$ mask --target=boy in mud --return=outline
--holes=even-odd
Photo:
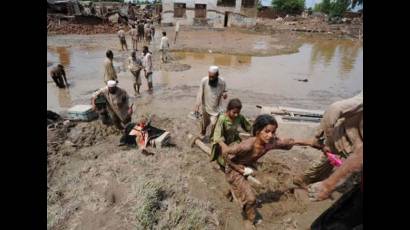
[[[203,139],[205,138],[206,132],[207,127],[211,124],[211,131],[216,123],[218,114],[223,110],[220,107],[222,100],[227,98],[226,89],[226,84],[223,78],[219,77],[219,68],[216,66],[210,66],[208,72],[208,76],[203,78],[202,78],[197,96],[195,108],[194,109],[195,113],[199,113],[200,108],[202,111],[202,117],[200,138]]]
[[[129,59],[129,63],[128,67],[130,71],[134,77],[134,84],[133,84],[135,95],[139,95],[140,93],[141,80],[140,73],[143,66],[142,67],[142,62],[140,58],[136,56],[136,52],[134,51],[132,51],[131,56]]]
[[[226,111],[224,114],[220,114],[218,117],[215,128],[212,135],[212,140],[211,161],[216,160],[223,170],[225,163],[221,154],[221,149],[219,145],[225,145],[227,146],[233,143],[237,143],[241,142],[238,129],[239,125],[245,132],[250,132],[252,127],[248,120],[241,114],[240,114],[242,107],[241,101],[237,98],[231,99],[228,103]]]
[[[305,141],[296,141],[293,139],[281,139],[276,136],[276,131],[278,127],[278,124],[272,115],[264,114],[265,115],[260,115],[256,118],[252,128],[252,137],[241,142],[228,146],[222,142],[220,142],[224,159],[226,165],[225,170],[225,176],[231,188],[227,195],[227,197],[231,199],[233,194],[237,198],[241,205],[247,220],[248,225],[255,224],[256,216],[256,198],[255,193],[249,182],[246,179],[246,177],[253,174],[256,162],[270,150],[275,149],[280,149],[289,150],[296,145],[305,145]]]
[[[67,81],[66,76],[63,65],[59,64],[58,65],[52,68],[50,72],[50,75],[55,83],[57,87],[62,88],[68,87],[68,85]],[[64,78],[64,82],[63,80]]]
[[[148,151],[146,147],[150,145],[154,147],[170,146],[174,146],[174,144],[170,143],[170,135],[167,131],[151,126],[151,122],[148,116],[142,115],[136,123],[129,123],[125,129],[125,134],[120,142],[125,144],[132,145],[136,145],[142,154],[147,155],[153,155],[153,153]]]
[[[112,80],[107,81],[107,86],[95,92],[92,97],[92,104],[95,111],[96,109],[101,119],[104,124],[109,124],[111,121],[118,129],[123,130],[126,125],[131,121],[131,116],[133,112],[132,107],[133,106],[129,106],[129,97],[125,90],[122,89],[117,86],[117,82]]]
[[[116,72],[113,65],[113,53],[111,50],[107,50],[106,55],[106,59],[104,62],[104,83],[105,81],[106,85],[109,80],[113,80],[118,82]]]

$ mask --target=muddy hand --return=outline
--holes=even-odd
[[[318,182],[308,186],[308,195],[310,200],[313,201],[319,201],[324,200],[330,197],[331,192],[329,188],[327,188],[323,182]]]

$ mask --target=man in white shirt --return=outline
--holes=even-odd
[[[153,88],[152,80],[153,70],[153,66],[151,52],[150,53],[147,46],[144,46],[143,49],[143,65],[146,79],[147,79],[149,91],[152,92]]]
[[[169,42],[168,38],[166,36],[166,32],[162,32],[163,36],[161,39],[160,47],[161,53],[161,59],[162,63],[166,63],[167,61],[168,56]]]
[[[224,79],[219,76],[219,68],[216,66],[210,66],[208,72],[208,76],[202,78],[197,97],[195,111],[197,114],[201,108],[202,110],[201,135],[201,139],[205,137],[207,128],[211,123],[211,131],[216,123],[218,115],[223,110],[221,107],[222,98],[225,99],[227,98],[226,89],[226,84]]]

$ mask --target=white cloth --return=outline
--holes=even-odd
[[[253,173],[253,169],[249,168],[250,167],[245,167],[243,175],[246,176],[251,175]]]
[[[219,70],[218,66],[210,66],[208,71],[211,73],[215,73],[219,71]]]
[[[178,32],[179,32],[180,25],[179,21],[176,22],[175,31]]]
[[[143,58],[143,65],[147,73],[149,73],[153,71],[152,57],[150,53],[148,52]]]
[[[125,33],[124,30],[120,29],[122,30],[117,31],[119,32],[117,33],[120,38],[124,38],[125,37]]]
[[[161,39],[160,48],[161,50],[168,49],[169,47],[169,41],[167,37],[165,36],[164,35]]]
[[[115,87],[117,84],[117,82],[113,80],[109,80],[108,82],[107,80],[107,86],[110,87]]]

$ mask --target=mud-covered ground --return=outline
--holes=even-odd
[[[207,155],[197,148],[191,148],[189,136],[198,130],[195,121],[182,117],[166,117],[161,116],[153,116],[153,125],[170,130],[176,147],[160,149],[151,149],[154,155],[146,156],[131,148],[117,146],[120,135],[114,128],[104,126],[98,121],[87,123],[74,123],[66,126],[62,125],[47,130],[48,138],[48,168],[47,172],[48,184],[48,229],[144,229],[144,226],[156,229],[244,229],[242,217],[238,204],[229,201],[223,196],[228,187],[223,174],[214,163],[210,163]],[[306,229],[309,225],[332,201],[314,203],[308,202],[305,191],[292,189],[292,176],[306,168],[313,159],[317,159],[321,154],[313,150],[299,147],[289,151],[271,151],[264,157],[259,165],[259,171],[256,177],[265,184],[265,188],[258,188],[259,211],[263,220],[257,229]],[[278,131],[283,134],[291,134],[292,129]],[[305,128],[305,135],[313,129]]]
[[[154,155],[148,156],[141,154],[135,149],[118,146],[121,133],[114,128],[102,125],[99,121],[60,123],[47,128],[47,179],[48,229],[232,229],[245,229],[240,209],[236,203],[230,202],[223,195],[229,185],[215,163],[209,163],[209,157],[198,148],[190,148],[191,136],[198,133],[198,123],[186,117],[193,107],[198,87],[188,83],[188,81],[179,80],[177,85],[155,84],[152,96],[144,91],[140,97],[132,97],[135,106],[134,121],[142,114],[153,114],[152,125],[170,131],[176,147],[160,149],[151,149]],[[296,147],[289,151],[273,150],[261,159],[256,177],[265,184],[265,188],[257,188],[259,206],[258,210],[263,221],[256,228],[261,229],[308,229],[313,220],[334,202],[330,200],[314,203],[308,201],[305,190],[293,189],[292,177],[300,173],[321,156],[320,152],[308,148]],[[288,40],[281,36],[272,36],[236,31],[218,31],[208,30],[186,31],[182,29],[176,45],[171,48],[176,51],[200,51],[205,50],[220,53],[251,54],[260,55],[285,53],[298,46],[299,37],[291,35]],[[257,91],[248,87],[231,87],[229,91],[229,98],[239,97],[243,104],[242,113],[253,120],[259,112],[256,108],[256,104],[277,104],[298,107],[304,107],[318,104],[311,109],[320,109],[340,97],[339,95],[318,93],[307,99],[296,99],[276,93],[271,94]],[[87,37],[72,35],[48,37],[48,49],[57,49],[67,47],[83,50],[85,58],[94,58],[92,49],[110,48],[114,50],[116,62],[124,67],[128,53],[118,51],[118,41],[115,35],[96,35]],[[72,82],[70,103],[81,104],[88,104],[91,92],[100,87],[100,66],[83,63],[83,59],[69,61],[80,64],[72,66],[67,72],[81,72]],[[280,124],[278,135],[284,137],[305,138],[313,135],[315,126]],[[176,54],[169,64],[159,64],[159,55],[154,55],[154,71],[185,73],[191,66],[180,62]],[[121,85],[132,95],[130,83],[123,74],[127,71],[122,71],[119,76]],[[158,48],[159,28],[156,40],[150,47],[156,54]],[[173,40],[172,28],[164,28],[170,32],[169,38]],[[103,62],[104,51],[96,54],[103,56],[97,60]],[[48,66],[56,63],[48,62]],[[254,47],[261,47],[260,51]]]

